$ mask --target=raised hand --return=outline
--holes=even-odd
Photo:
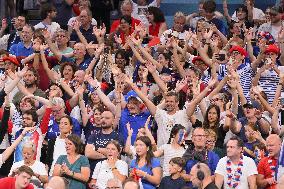
[[[8,26],[7,20],[8,19],[4,18],[2,20],[1,26],[1,30],[5,30]]]
[[[279,42],[283,42],[284,38],[284,29],[282,26],[281,29],[278,34],[278,40]]]
[[[25,65],[21,71],[19,67],[19,69],[17,73],[17,76],[21,78],[25,75],[29,67],[26,65]]]
[[[122,44],[122,40],[120,36],[121,35],[117,36],[115,33],[114,38],[115,42],[120,45]]]
[[[79,31],[81,24],[76,18],[72,23],[71,26],[73,30],[78,31]]]
[[[132,136],[133,134],[133,129],[131,127],[129,121],[126,125],[128,133],[128,136]]]
[[[156,71],[156,66],[152,63],[148,61],[146,61],[145,65],[147,69],[150,73],[152,73]]]
[[[86,45],[86,49],[97,49],[98,48],[98,44],[93,44],[93,41],[92,41]]]
[[[24,135],[26,135],[26,133],[35,131],[36,127],[25,127],[21,134]]]
[[[208,83],[208,87],[211,88],[216,84],[217,80],[218,79],[213,78],[215,79],[211,78]]]
[[[178,92],[184,88],[187,84],[187,80],[185,77],[184,79],[180,80],[177,81],[175,90],[177,91],[175,92]]]

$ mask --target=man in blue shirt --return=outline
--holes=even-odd
[[[207,22],[214,24],[218,29],[221,32],[226,36],[227,36],[227,29],[223,21],[215,17],[215,15],[216,3],[212,0],[208,0],[210,1],[206,1],[203,5],[203,8],[205,12],[205,15],[204,13]]]
[[[97,163],[101,161],[106,159],[107,150],[106,147],[108,142],[112,140],[116,140],[121,144],[119,145],[123,146],[123,141],[122,136],[118,132],[113,130],[114,122],[115,122],[115,118],[112,112],[108,111],[104,111],[101,115],[102,121],[101,128],[100,132],[97,132],[91,135],[88,140],[87,143],[85,150],[85,155],[89,158],[90,162],[90,167],[91,171],[93,171]]]
[[[34,27],[30,25],[25,25],[22,30],[21,35],[21,42],[17,44],[12,45],[9,51],[10,53],[18,57],[21,56],[26,57],[32,54],[34,51],[32,47],[32,40],[34,32]]]
[[[126,125],[128,123],[130,123],[130,126],[133,130],[133,132],[131,140],[131,143],[133,146],[139,129],[144,127],[145,123],[147,119],[150,115],[150,112],[147,110],[142,101],[133,90],[129,92],[128,92],[124,99],[128,102],[126,106],[121,113],[121,116],[119,124],[119,131],[123,136],[124,141],[125,143],[128,135],[128,131]]]

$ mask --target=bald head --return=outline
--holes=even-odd
[[[122,184],[120,180],[116,178],[111,178],[113,179],[109,179],[107,182],[107,187],[109,188],[113,188],[122,189]]]
[[[67,189],[69,188],[67,184],[63,178],[58,176],[53,176],[55,177],[52,177],[49,181],[47,185],[47,187],[54,189]]]
[[[211,171],[209,167],[204,163],[197,163],[199,164],[195,164],[192,168],[192,170],[196,173],[200,170],[204,173],[205,177],[207,177],[211,176]]]
[[[281,140],[279,136],[275,134],[272,134],[268,136],[266,140],[266,144],[267,150],[269,154],[270,157],[278,157],[279,154],[281,149]]]
[[[123,189],[139,189],[140,187],[138,183],[134,181],[127,181],[124,185]]]

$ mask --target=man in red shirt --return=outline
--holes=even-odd
[[[34,189],[34,186],[31,184],[30,183],[31,178],[34,174],[33,170],[29,167],[24,165],[20,167],[19,167],[15,176],[16,177],[8,177],[0,179],[0,184],[1,188],[6,189]]]
[[[276,189],[277,179],[277,174],[276,176],[277,170],[277,165],[280,152],[281,148],[281,140],[279,136],[275,134],[272,134],[266,138],[266,145],[268,153],[269,153],[268,157],[265,157],[262,159],[260,161],[257,168],[258,170],[257,183],[258,187],[268,189]]]

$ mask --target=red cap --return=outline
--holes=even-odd
[[[10,56],[6,56],[2,57],[2,58],[4,62],[8,60],[9,61],[16,65],[16,66],[20,66],[20,64],[16,57]]]
[[[247,56],[247,53],[245,49],[240,46],[232,46],[230,50],[229,51],[231,54],[233,51],[237,51],[244,56]]]
[[[274,53],[279,54],[280,53],[280,49],[278,48],[279,47],[274,44],[270,44],[272,45],[267,45],[269,46],[265,49],[265,53],[273,52]]]

